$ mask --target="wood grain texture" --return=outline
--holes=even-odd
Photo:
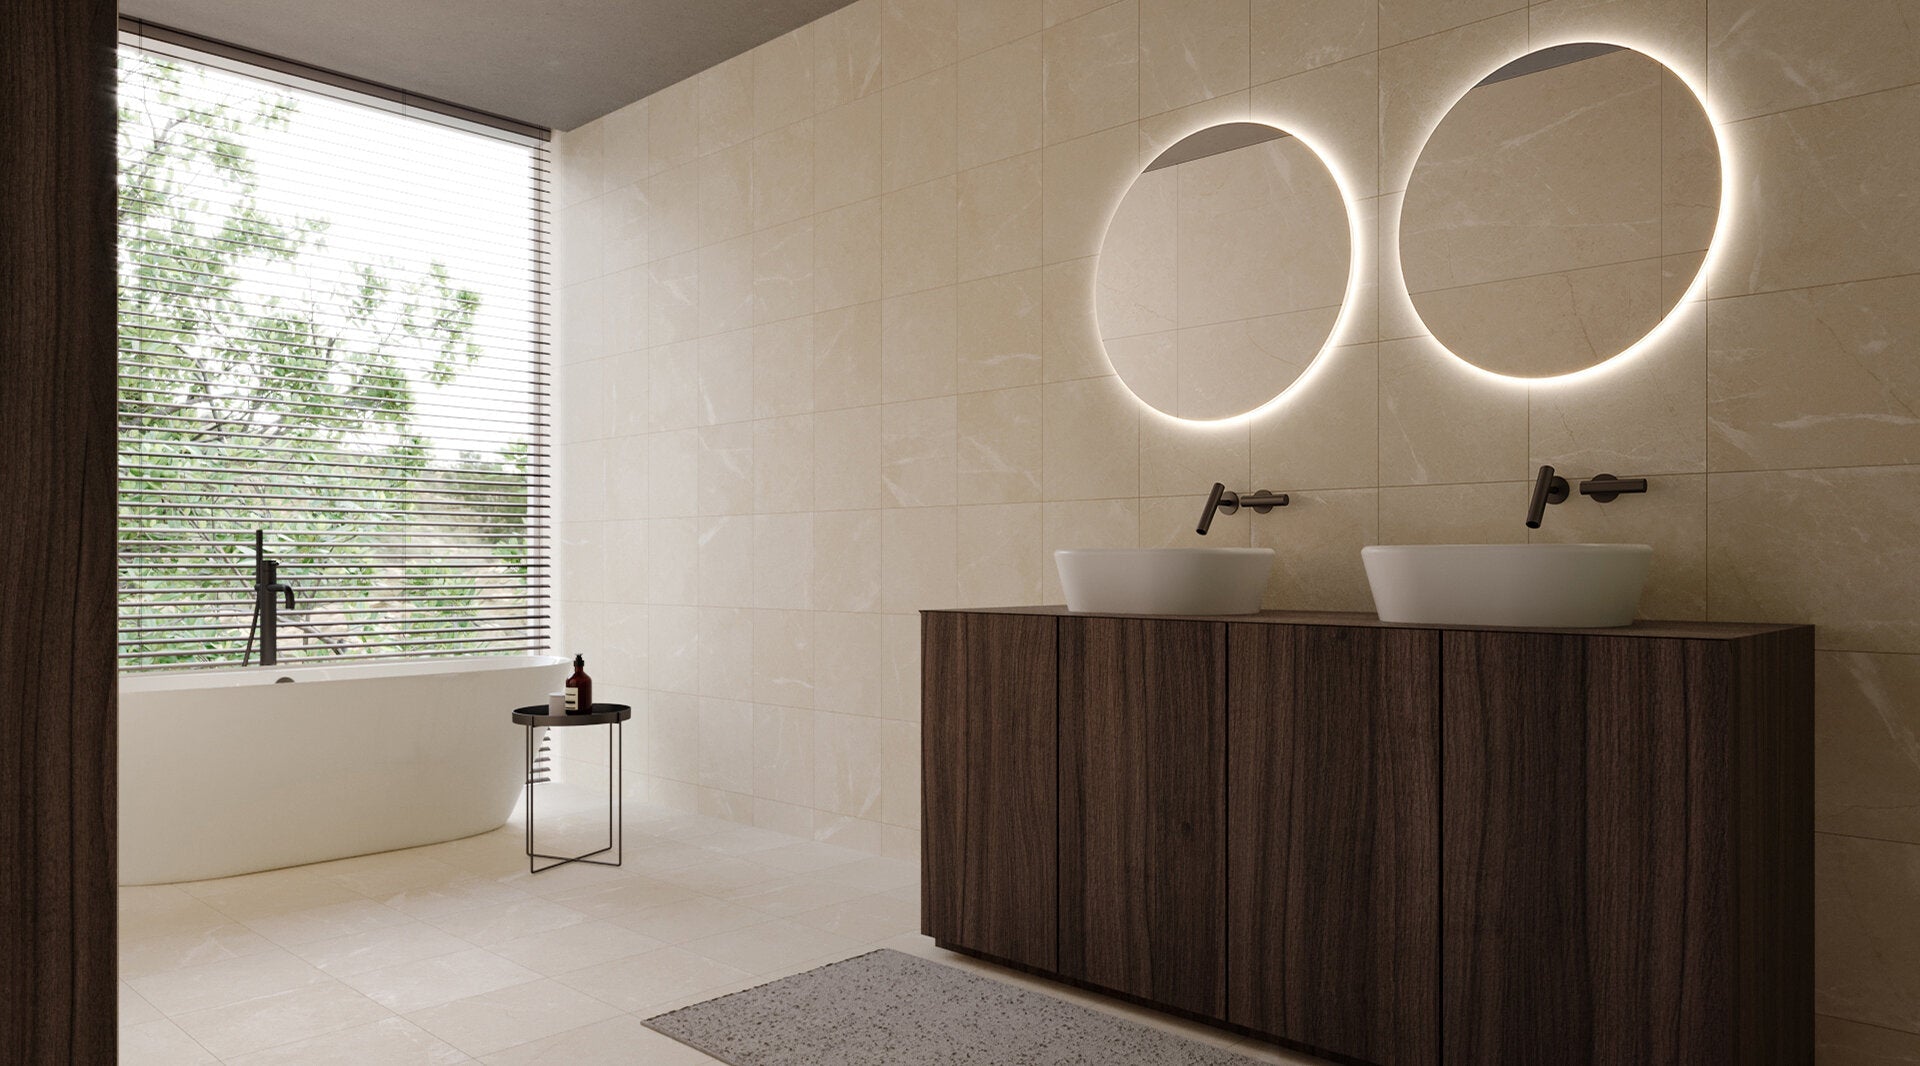
[[[1585,922],[1584,658],[1578,637],[1448,632],[1442,639],[1443,680],[1442,977],[1442,1058],[1448,1062],[1530,1062],[1550,1048],[1560,1053],[1542,1061],[1587,1063],[1593,1028]]]
[[[1421,631],[1297,626],[1232,626],[1229,631],[1229,1021],[1328,1051],[1390,1066],[1435,1062],[1438,1041],[1439,639]]]
[[[1738,988],[1738,1062],[1785,1066],[1813,1061],[1813,868],[1814,630],[1808,626],[1746,640],[1732,674],[1736,709],[1733,771],[1737,825],[1733,833],[1734,875],[1739,892],[1732,964]]]
[[[1626,626],[1600,629],[1566,629],[1549,631],[1557,634],[1672,639],[1729,640],[1802,628],[1791,624],[1691,621],[1638,620]],[[1232,616],[1224,625],[1310,625],[1380,629],[1400,629],[1430,632],[1497,632],[1537,634],[1543,630],[1480,626],[1458,627],[1385,622],[1372,613],[1315,611],[1266,610],[1253,614]],[[957,613],[1089,618],[1094,617],[1141,618],[1148,616],[1072,612],[1062,605],[956,609]],[[1153,620],[1219,622],[1220,616],[1154,615]]]
[[[927,613],[922,621],[923,855],[922,865],[923,933],[1043,971],[1057,968],[1057,815],[1056,622],[1049,618],[975,620],[966,615]]]
[[[0,1060],[9,1063],[112,1063],[116,1055],[115,720],[115,403],[114,4],[100,0],[15,0],[0,6],[0,118],[7,145],[0,158],[0,379],[0,662],[0,976]]]
[[[1443,1054],[1448,1061],[1552,1061],[1567,1063],[1802,1063],[1810,1061],[1811,664],[1810,630],[1798,629],[1728,641],[1463,633],[1444,637]]]
[[[1111,618],[1060,619],[1060,972],[1071,978],[1211,1017],[1225,1016],[1225,702],[1226,628],[1223,624]]]

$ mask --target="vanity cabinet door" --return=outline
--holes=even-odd
[[[1439,639],[1430,631],[1354,627],[1236,625],[1229,645],[1228,886],[1229,1021],[1338,1054],[1387,1066],[1435,1063],[1438,1039],[1438,760]]]
[[[1808,903],[1810,638],[1801,630],[1777,636],[1726,641],[1482,632],[1447,633],[1444,639],[1444,1052],[1448,1062],[1760,1064],[1810,1060]]]
[[[1146,619],[1069,617],[1060,619],[1060,974],[1115,991],[1217,1019],[1225,1007],[1225,700],[1226,626],[1220,623]]]
[[[1056,626],[1054,618],[1041,616],[929,613],[922,615],[923,816],[922,931],[943,943],[1043,970],[1055,969],[1057,958],[1057,810]]]

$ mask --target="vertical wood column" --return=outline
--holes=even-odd
[[[0,129],[8,144],[0,159],[0,916],[0,1061],[11,1063],[112,1063],[116,1056],[115,720],[115,349],[114,58],[116,7],[108,0],[9,0],[0,6]]]
[[[1031,967],[1052,971],[1057,965],[1057,806],[1056,627],[1052,617],[986,616],[933,612],[922,614],[923,846],[922,879],[922,931],[939,941]]]
[[[1060,972],[1078,980],[1211,1017],[1223,1017],[1226,1000],[1226,627],[1222,623],[1090,617],[1060,619]]]
[[[1229,1021],[1356,1059],[1394,1066],[1424,1066],[1436,1061],[1438,1040],[1439,720],[1439,639],[1429,631],[1358,627],[1246,625],[1229,627],[1228,846]]]

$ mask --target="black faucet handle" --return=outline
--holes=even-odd
[[[291,586],[283,585],[277,586],[284,595],[286,608],[292,611],[295,607],[295,593]]]
[[[1648,491],[1648,483],[1646,478],[1617,478],[1613,475],[1602,473],[1593,478],[1581,481],[1579,488],[1580,493],[1590,497],[1601,504],[1611,502],[1622,494],[1644,493]]]

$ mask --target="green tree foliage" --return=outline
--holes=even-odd
[[[451,452],[460,431],[434,397],[484,354],[473,329],[482,298],[437,262],[422,270],[388,260],[347,264],[328,249],[329,222],[267,204],[248,139],[296,121],[298,99],[262,86],[238,90],[196,66],[123,52],[120,85],[119,299],[123,662],[128,666],[237,664],[250,629],[253,528],[267,529],[269,549],[300,594],[299,609],[282,614],[282,654],[287,660],[388,653],[396,643],[430,640],[449,653],[487,652],[520,645],[530,600],[529,441],[509,435]]]

